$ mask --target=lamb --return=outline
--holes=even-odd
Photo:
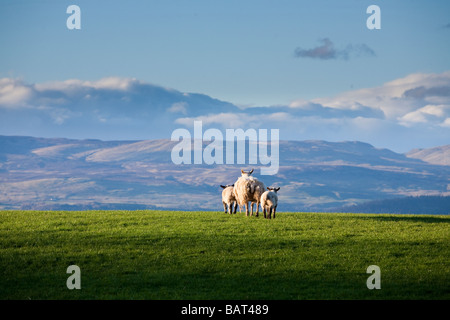
[[[238,204],[241,208],[245,205],[246,213],[248,217],[249,213],[248,203],[251,202],[251,214],[253,217],[253,204],[256,204],[256,217],[260,216],[259,215],[259,208],[260,200],[261,196],[265,189],[264,183],[253,177],[251,175],[253,172],[253,168],[251,171],[247,172],[241,169],[241,175],[235,183],[234,186],[234,193]]]
[[[219,185],[224,189],[222,192],[222,200],[224,208],[224,212],[229,214],[236,213],[237,207],[236,199],[233,191],[234,187],[234,185],[225,185],[227,186]],[[234,213],[233,210],[233,206],[234,208]]]
[[[280,187],[276,188],[268,187],[266,188],[270,191],[266,191],[262,194],[261,199],[261,207],[263,211],[264,215],[264,219],[265,218],[271,219],[272,212],[273,210],[273,217],[275,220],[275,216],[278,203],[278,197],[277,193],[280,189]],[[268,214],[266,218],[266,210]]]

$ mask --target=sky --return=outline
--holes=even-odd
[[[197,93],[230,103],[242,110],[222,111],[214,106],[203,114],[189,114],[183,106],[194,101],[171,101],[166,109],[182,111],[177,118],[169,119],[175,127],[197,118],[218,126],[218,119],[236,119],[240,125],[270,127],[270,122],[283,129],[280,135],[289,139],[360,140],[402,152],[414,147],[422,148],[450,143],[450,55],[450,1],[424,1],[412,0],[382,1],[373,0],[309,1],[290,0],[270,1],[165,0],[153,1],[1,0],[0,5],[0,134],[23,134],[47,136],[62,135],[80,138],[85,136],[73,130],[69,132],[71,116],[78,114],[78,125],[83,126],[77,107],[81,98],[69,92],[82,92],[86,96],[96,90],[109,90],[110,97],[102,92],[103,100],[98,102],[109,116],[99,116],[98,121],[104,122],[114,117],[104,109],[106,105],[121,104],[112,97],[129,89],[156,87],[183,93]],[[68,18],[67,7],[74,4],[81,8],[81,30],[68,30],[66,23]],[[370,30],[365,23],[370,16],[365,10],[372,4],[379,6],[381,13],[381,29]],[[257,107],[267,107],[271,115],[257,121],[253,111]],[[159,136],[148,130],[143,134],[123,134],[123,138],[153,138]],[[86,130],[96,138],[121,138],[121,136]],[[126,112],[121,115],[131,124],[140,116],[127,116]],[[22,128],[29,113],[35,115],[27,128]],[[46,121],[39,113],[52,112]],[[44,129],[55,126],[54,132]],[[143,96],[147,91],[137,90]],[[122,106],[131,110],[131,104]],[[129,94],[136,100],[135,92]]]

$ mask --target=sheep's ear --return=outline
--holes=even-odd
[[[226,188],[226,186],[220,185],[220,187],[225,188]]]
[[[234,184],[232,184],[231,187],[234,187]]]
[[[274,189],[275,191],[279,191],[280,189],[280,187]]]
[[[245,174],[245,173],[243,169],[241,169],[241,173],[244,174]]]
[[[272,188],[268,187],[267,188],[268,190],[272,190]]]
[[[248,173],[249,175],[253,173],[254,169],[250,169],[252,170]]]

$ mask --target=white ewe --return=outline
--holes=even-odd
[[[260,200],[261,196],[265,189],[264,183],[253,177],[250,175],[253,173],[253,169],[248,172],[241,170],[241,175],[235,183],[234,186],[234,192],[237,202],[240,207],[240,211],[244,205],[246,209],[246,217],[249,213],[248,203],[251,202],[251,215],[253,215],[253,204],[256,203],[256,218],[259,214],[259,208]]]
[[[222,192],[222,200],[224,208],[224,212],[226,213],[228,212],[229,214],[236,213],[237,205],[236,200],[233,189],[234,189],[234,185],[228,185],[224,186],[222,185],[220,186],[224,189]],[[234,213],[233,210],[233,206],[234,208]]]
[[[280,189],[280,187],[276,188],[266,187],[270,191],[266,191],[262,194],[261,199],[261,207],[263,211],[264,215],[264,218],[266,218],[266,211],[268,212],[267,218],[271,220],[272,210],[273,212],[273,217],[275,220],[275,216],[278,203],[278,197],[277,193]]]

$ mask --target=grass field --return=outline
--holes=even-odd
[[[280,213],[275,220],[212,212],[136,211],[92,211],[74,212],[52,211],[1,211],[0,216],[0,299],[250,299],[450,299],[450,220],[449,216],[343,214],[321,213]],[[368,265],[378,265],[381,270],[381,290],[369,290],[366,285]],[[81,268],[81,290],[68,290],[66,268],[75,264]]]

